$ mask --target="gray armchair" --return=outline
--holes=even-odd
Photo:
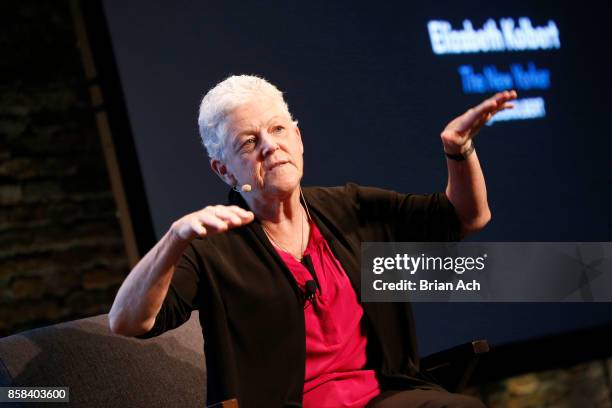
[[[204,407],[205,374],[202,337],[196,311],[190,320],[180,327],[148,341],[118,336],[110,332],[107,314],[28,331],[0,339],[0,386],[69,386],[70,406],[94,408],[111,407]],[[24,402],[23,407],[32,406]]]
[[[144,407],[204,407],[206,387],[202,336],[196,311],[188,321],[178,328],[155,338],[142,340],[117,336],[110,332],[107,314],[28,331],[0,339],[0,386],[46,386],[69,387],[70,406],[93,408],[114,406],[131,408]],[[488,348],[484,343],[474,342],[423,359],[422,370],[438,380],[450,390],[454,391],[465,382],[466,367],[473,366],[476,355]],[[238,407],[235,402],[228,401],[215,407]],[[11,406],[32,406],[29,402]],[[55,404],[44,403],[50,407]]]

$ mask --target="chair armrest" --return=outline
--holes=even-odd
[[[490,348],[487,340],[477,340],[471,342],[465,343],[443,351],[424,357],[420,361],[420,366],[421,372],[430,377],[449,391],[456,392],[464,388],[469,380],[477,364],[480,357],[488,352]]]

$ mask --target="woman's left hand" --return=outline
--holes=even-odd
[[[517,95],[515,90],[500,92],[476,106],[470,109],[460,116],[451,121],[445,128],[441,134],[441,137],[445,152],[451,154],[459,154],[470,148],[470,140],[474,138],[484,124],[498,112],[502,110],[514,107],[509,101],[516,99]]]

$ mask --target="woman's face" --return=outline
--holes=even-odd
[[[254,193],[279,195],[283,195],[293,192],[299,185],[303,172],[303,146],[299,129],[290,119],[282,108],[272,100],[268,98],[246,103],[233,110],[226,118],[226,126],[227,136],[224,153],[225,159],[225,165],[228,177],[223,177],[227,182],[233,185],[251,184]]]

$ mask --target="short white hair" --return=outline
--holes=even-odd
[[[282,94],[274,85],[262,78],[251,75],[234,75],[220,82],[204,96],[200,105],[198,123],[201,140],[208,154],[211,159],[223,160],[225,143],[227,138],[226,116],[234,109],[243,104],[256,100],[267,98],[278,104],[290,120],[293,120]]]

